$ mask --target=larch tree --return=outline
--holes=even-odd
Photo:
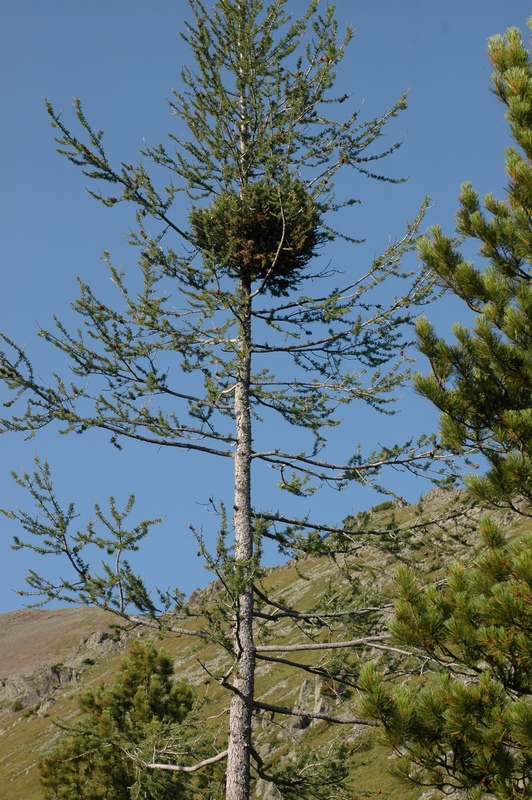
[[[49,102],[47,107],[60,152],[94,182],[93,197],[108,207],[130,202],[136,210],[136,230],[129,237],[137,252],[143,287],[138,294],[129,288],[127,275],[104,254],[119,297],[116,308],[94,294],[91,285],[80,279],[80,295],[73,305],[83,324],[75,333],[60,322],[39,334],[68,358],[71,376],[42,382],[23,350],[5,336],[0,375],[10,394],[2,431],[34,432],[50,424],[65,432],[107,431],[117,447],[131,439],[185,454],[196,450],[234,470],[234,498],[227,504],[212,502],[220,520],[217,553],[209,554],[199,533],[200,549],[223,586],[224,600],[199,631],[178,623],[185,611],[179,591],[152,596],[126,560],[155,520],[128,529],[125,520],[133,501],[121,512],[112,499],[109,514],[96,505],[96,519],[81,533],[76,527],[74,505],[63,509],[55,496],[47,463],[39,460],[34,473],[17,477],[37,501],[38,517],[21,510],[9,512],[32,536],[15,544],[68,559],[71,577],[54,580],[29,572],[30,595],[103,606],[124,619],[217,642],[227,653],[227,671],[215,677],[230,693],[227,745],[211,758],[227,760],[227,800],[247,800],[253,774],[272,777],[252,747],[252,717],[261,712],[289,714],[294,710],[258,703],[253,689],[257,658],[268,658],[278,647],[262,643],[254,625],[255,607],[264,625],[282,619],[305,627],[308,643],[282,649],[362,648],[383,635],[348,637],[345,620],[361,620],[357,608],[329,612],[327,627],[319,617],[269,600],[260,589],[261,539],[268,536],[288,555],[301,551],[327,552],[328,537],[342,533],[301,516],[258,508],[252,497],[252,478],[263,465],[272,469],[282,489],[305,499],[323,485],[339,489],[355,484],[378,485],[385,467],[427,473],[441,456],[430,439],[391,445],[365,457],[355,444],[341,461],[326,458],[327,431],[339,423],[339,411],[355,401],[385,412],[410,371],[405,352],[418,308],[433,297],[433,274],[424,268],[414,273],[402,267],[402,258],[414,248],[424,207],[407,226],[403,237],[363,268],[353,260],[342,270],[315,262],[320,250],[331,240],[357,241],[333,226],[333,212],[353,206],[354,196],[335,197],[334,186],[338,171],[394,183],[376,172],[376,163],[399,145],[378,149],[387,124],[406,106],[405,96],[380,117],[362,122],[347,95],[335,93],[335,76],[353,32],[340,36],[332,6],[319,13],[317,0],[294,22],[287,13],[286,0],[219,0],[212,5],[190,0],[193,20],[182,35],[193,56],[169,105],[180,126],[164,145],[146,146],[138,163],[113,165],[106,155],[102,133],[89,125],[79,101],[74,104],[80,133],[75,133]],[[284,425],[308,432],[309,447],[290,451]],[[302,797],[311,782],[309,769],[292,782],[284,776],[284,790]],[[88,559],[93,547],[111,555],[102,572]],[[191,202],[187,218],[180,218],[175,201],[184,196]],[[167,762],[145,764],[146,768],[182,769],[166,755]],[[169,176],[165,186],[154,181],[161,172]],[[261,415],[267,421],[268,435],[261,434]]]
[[[510,544],[500,526],[487,517],[482,521],[480,549],[468,561],[460,560],[441,582],[423,587],[411,570],[402,568],[398,577],[396,610],[390,626],[394,643],[410,650],[423,677],[409,687],[393,688],[373,666],[366,667],[362,678],[364,713],[381,721],[387,740],[402,756],[400,773],[418,785],[467,790],[472,799],[488,795],[512,800],[532,796],[532,756],[531,651],[532,541],[528,533]],[[437,226],[418,243],[422,261],[436,272],[443,285],[466,303],[476,316],[471,328],[455,324],[456,342],[450,343],[438,336],[426,319],[418,322],[419,346],[431,363],[431,374],[415,378],[418,390],[441,410],[441,440],[455,452],[473,451],[483,457],[484,473],[467,476],[465,481],[473,497],[489,508],[512,509],[525,517],[532,516],[532,60],[516,27],[488,41],[488,53],[493,69],[493,90],[504,106],[514,144],[505,152],[508,181],[504,201],[487,194],[482,201],[469,183],[462,187],[455,238],[445,236]],[[477,243],[479,256],[487,262],[483,270],[464,258],[460,251],[465,241]]]

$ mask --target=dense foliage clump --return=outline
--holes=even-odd
[[[244,185],[239,193],[227,190],[207,208],[192,208],[189,215],[195,245],[201,250],[203,261],[220,265],[231,277],[260,282],[260,291],[276,296],[285,295],[297,286],[301,279],[301,272],[316,253],[317,247],[329,237],[325,231],[320,229],[321,219],[318,205],[303,183],[297,180],[291,180],[277,186],[264,182],[255,182]]]
[[[39,764],[44,800],[159,800],[191,799],[200,787],[182,774],[145,768],[144,759],[151,756],[145,749],[149,740],[162,741],[171,734],[175,738],[177,729],[182,728],[194,705],[194,696],[186,681],[173,681],[173,664],[169,656],[149,642],[136,641],[132,643],[113,684],[101,684],[95,689],[88,688],[79,698],[80,719],[71,727],[65,727],[65,734],[56,746],[42,758]],[[183,745],[182,758],[187,760],[187,746]]]

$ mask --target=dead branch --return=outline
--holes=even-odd
[[[322,720],[333,723],[340,724],[350,724],[348,725],[360,724],[375,727],[379,724],[373,721],[369,721],[356,717],[346,716],[338,717],[323,713],[309,711],[286,707],[278,706],[260,702],[255,700],[254,707],[261,710],[293,716],[303,717],[311,719]]]
[[[323,650],[365,646],[373,646],[373,642],[379,642],[387,639],[390,634],[385,633],[376,635],[358,638],[353,640],[337,642],[330,642],[303,644],[285,645],[280,644],[276,645],[260,645],[256,646],[256,653],[271,652],[281,652],[315,650]]]
[[[293,661],[288,659],[276,657],[269,655],[262,655],[258,653],[256,655],[257,659],[263,660],[269,663],[273,662],[287,665],[307,672],[310,674],[317,675],[324,678],[329,679],[333,678],[329,670],[324,667],[316,666]],[[351,683],[345,676],[341,679],[346,685],[355,686],[355,684]]]
[[[220,753],[210,758],[204,760],[193,765],[188,766],[156,763],[149,763],[143,762],[143,766],[147,768],[170,771],[191,773],[199,770],[207,766],[222,760],[227,757],[228,750],[225,750]]]
[[[326,618],[332,619],[337,618],[354,615],[359,615],[382,612],[386,609],[393,608],[393,604],[389,603],[378,607],[370,607],[330,612],[299,612],[282,605],[269,598],[254,584],[254,590],[258,597],[267,604],[276,608],[280,609],[279,613],[273,614],[267,614],[263,612],[255,611],[254,613],[255,617],[275,621],[287,617],[304,620],[307,619],[319,621]]]

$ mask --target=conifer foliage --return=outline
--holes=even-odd
[[[79,698],[80,719],[71,727],[66,727],[66,732],[57,745],[41,759],[39,766],[44,800],[133,800],[138,797],[147,800],[183,800],[194,797],[194,791],[201,791],[201,785],[194,785],[182,774],[139,769],[138,762],[123,755],[135,751],[150,738],[176,737],[176,732],[187,730],[186,720],[194,706],[194,697],[186,681],[172,681],[173,667],[171,658],[148,642],[137,641],[131,644],[127,655],[111,686],[102,684],[95,689],[87,689]],[[187,745],[181,744],[181,757],[186,760]],[[196,721],[196,736],[189,734],[189,740],[200,739]]]
[[[365,713],[381,721],[386,738],[402,756],[398,772],[419,786],[435,786],[442,790],[465,789],[472,799],[488,795],[507,800],[532,797],[532,751],[531,656],[532,538],[527,534],[510,545],[495,522],[486,518],[481,525],[481,550],[451,569],[444,581],[423,587],[411,570],[402,569],[397,578],[398,601],[390,629],[395,642],[413,653],[408,667],[419,674],[412,684],[394,689],[373,666],[366,666],[362,680]],[[532,498],[532,191],[532,61],[517,28],[488,40],[488,54],[494,69],[493,90],[504,105],[514,144],[506,153],[508,181],[505,201],[487,195],[482,202],[470,184],[463,185],[457,217],[457,238],[449,238],[437,227],[419,242],[421,258],[434,269],[445,286],[468,304],[477,316],[471,329],[455,324],[456,343],[447,344],[424,319],[418,325],[420,347],[430,360],[433,373],[416,379],[417,388],[441,410],[441,432],[444,443],[453,450],[479,452],[489,465],[486,473],[465,478],[474,496],[490,507],[512,507],[529,518]],[[488,262],[484,270],[463,259],[460,249],[466,239],[479,244],[479,255]]]
[[[437,226],[420,243],[420,258],[435,271],[446,288],[463,300],[477,316],[472,330],[455,324],[456,343],[449,344],[435,334],[433,327],[424,319],[418,325],[420,348],[430,361],[433,373],[416,379],[416,387],[441,410],[441,432],[444,443],[453,450],[474,450],[482,454],[489,467],[486,475],[469,477],[466,482],[480,499],[498,504],[518,504],[521,497],[529,507],[532,496],[532,223],[532,63],[517,27],[489,40],[488,55],[494,69],[493,90],[504,106],[514,145],[505,152],[508,181],[505,200],[498,200],[489,194],[481,200],[471,184],[462,185],[455,238],[445,236]],[[462,256],[460,248],[464,241],[478,246],[478,255],[485,260],[485,268],[477,267]]]
[[[431,441],[394,443],[365,458],[357,447],[355,430],[343,439],[348,448],[343,460],[326,458],[326,432],[341,421],[337,412],[355,401],[385,412],[408,373],[407,348],[414,314],[433,295],[431,271],[408,272],[401,258],[414,247],[423,208],[407,227],[403,238],[389,245],[380,257],[363,267],[354,255],[347,263],[321,263],[315,258],[331,239],[357,244],[352,234],[334,229],[333,212],[355,208],[356,196],[335,196],[335,179],[339,170],[350,170],[358,193],[358,178],[393,182],[377,172],[377,163],[399,145],[378,149],[388,123],[406,106],[404,97],[379,118],[362,122],[351,98],[335,90],[336,71],[353,33],[339,35],[333,7],[312,0],[301,19],[291,19],[287,0],[218,0],[214,4],[190,0],[191,18],[183,35],[192,57],[170,102],[177,125],[164,144],[146,146],[138,163],[113,165],[106,155],[102,132],[91,127],[78,100],[75,105],[79,133],[75,133],[51,103],[46,104],[60,152],[91,180],[91,194],[107,207],[133,203],[138,226],[129,239],[137,250],[143,289],[133,290],[126,274],[105,255],[118,296],[116,306],[95,295],[89,282],[80,279],[80,295],[73,305],[83,324],[75,333],[61,323],[39,334],[68,358],[71,376],[42,381],[22,349],[6,338],[0,374],[11,394],[3,430],[34,432],[51,423],[64,432],[107,431],[117,447],[132,439],[183,455],[193,450],[234,471],[234,497],[217,501],[215,485],[207,490],[220,521],[218,551],[209,554],[199,533],[200,550],[223,587],[223,601],[193,629],[179,623],[186,611],[180,591],[151,595],[126,559],[149,530],[152,520],[127,530],[125,520],[133,501],[121,512],[112,498],[110,514],[96,506],[96,518],[83,533],[76,528],[74,506],[61,510],[46,461],[38,462],[34,473],[18,477],[38,503],[38,518],[23,511],[10,511],[30,535],[16,544],[67,559],[72,573],[58,581],[30,572],[30,592],[40,597],[92,603],[133,621],[204,638],[221,647],[225,662],[215,678],[230,694],[227,742],[212,754],[226,760],[228,800],[248,800],[252,777],[272,778],[270,767],[252,748],[252,717],[264,710],[254,697],[256,658],[269,658],[273,646],[262,642],[279,619],[305,637],[306,648],[326,652],[333,637],[336,647],[363,647],[367,639],[348,635],[361,619],[353,607],[353,626],[345,625],[351,609],[328,613],[326,626],[315,608],[311,614],[269,600],[261,589],[261,539],[270,537],[288,554],[327,550],[327,537],[342,532],[316,524],[308,516],[308,499],[318,488],[377,483],[386,466],[415,472],[430,469],[435,455]],[[259,475],[262,484],[273,473],[282,489],[305,499],[301,517],[259,508],[259,496],[252,495],[252,479]],[[308,789],[324,799],[332,791],[331,768],[321,789],[310,767],[303,766],[292,788],[284,770],[284,789],[303,797]],[[290,446],[292,428],[308,435],[308,447]],[[291,709],[268,706],[267,713],[289,714]],[[308,665],[272,657],[294,668]],[[188,218],[178,209],[190,200]],[[160,612],[173,611],[172,619],[161,620]],[[255,611],[260,617],[263,634],[254,623]]]
[[[445,792],[460,789],[468,791],[473,800],[489,793],[502,800],[531,797],[532,791],[532,707],[530,700],[532,689],[532,539],[529,535],[512,545],[508,544],[500,529],[487,518],[482,525],[482,549],[473,566],[458,562],[449,572],[443,585],[422,586],[412,569],[404,568],[398,573],[396,610],[390,626],[392,640],[402,648],[409,648],[418,662],[422,677],[407,685],[402,672],[400,688],[387,682],[375,665],[368,664],[362,669],[363,711],[367,716],[381,721],[386,740],[401,756],[394,771],[409,782],[422,787],[435,787]],[[408,668],[415,672],[412,662]]]

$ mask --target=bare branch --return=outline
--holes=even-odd
[[[115,615],[128,622],[148,628],[159,631],[163,630],[180,635],[186,635],[205,639],[207,635],[207,631],[201,629],[198,631],[190,629],[178,627],[173,625],[163,625],[161,620],[143,617],[113,608],[96,601],[92,604]]]
[[[144,767],[154,769],[178,772],[192,773],[212,764],[220,761],[227,757],[229,750],[225,750],[215,756],[204,760],[193,765],[188,766],[167,764],[142,762]]]
[[[282,658],[256,653],[257,659],[272,663],[272,662],[287,665],[311,674],[320,676],[329,680],[332,677],[330,671],[324,667],[319,667]],[[347,685],[353,686],[354,684],[344,677],[342,681]]]
[[[336,618],[354,615],[360,615],[383,611],[394,607],[392,603],[386,604],[381,607],[370,607],[332,612],[299,612],[292,609],[289,609],[269,598],[255,585],[254,588],[255,592],[260,599],[266,603],[281,610],[278,614],[268,614],[256,611],[253,613],[257,617],[274,621],[287,617],[298,619],[308,619],[319,620],[323,618]]]
[[[286,652],[316,650],[324,650],[346,648],[352,647],[371,646],[376,642],[384,641],[389,638],[389,634],[385,633],[372,636],[363,637],[356,639],[347,641],[318,643],[285,645],[281,644],[275,645],[260,645],[256,646],[256,653],[273,652]]]
[[[378,723],[362,719],[358,717],[336,717],[328,714],[303,710],[292,708],[273,705],[255,701],[253,706],[258,709],[291,716],[296,716],[325,721],[337,724],[345,724],[349,725],[360,724],[370,727],[376,727]]]

